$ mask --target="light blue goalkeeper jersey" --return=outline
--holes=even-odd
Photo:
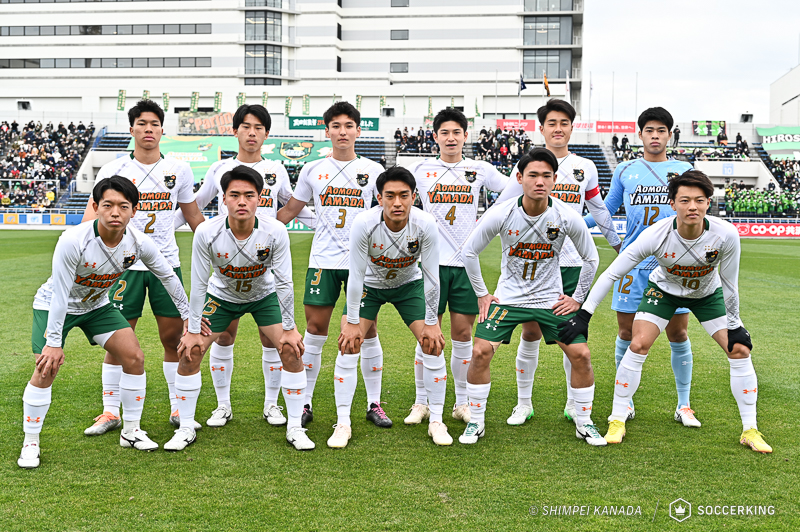
[[[675,215],[675,211],[669,205],[667,188],[668,180],[693,168],[688,162],[672,159],[662,162],[648,162],[641,158],[618,165],[612,179],[610,189],[605,199],[605,203],[610,213],[615,214],[624,202],[627,221],[627,227],[621,250],[632,244],[643,230],[664,218]],[[635,269],[653,270],[658,264],[654,257],[649,257],[637,265]],[[585,219],[590,228],[596,224],[589,214]]]

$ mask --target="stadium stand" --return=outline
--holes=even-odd
[[[667,150],[667,156],[689,162],[693,164],[699,160],[704,160],[715,161],[719,160],[734,161],[747,161],[751,160],[751,156],[749,147],[746,142],[741,146],[722,146],[710,145],[707,143],[682,143],[676,147],[669,147]],[[617,150],[615,153],[618,162],[621,162],[642,157],[642,146],[631,146],[625,150]]]
[[[120,133],[116,132],[114,133],[106,133],[101,137],[99,137],[95,147],[93,148],[99,151],[122,151],[127,150],[131,139],[131,135],[127,133]]]

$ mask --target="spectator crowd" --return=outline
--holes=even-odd
[[[797,216],[797,207],[800,197],[800,191],[781,190],[775,188],[764,190],[753,188],[745,188],[743,184],[734,183],[726,186],[725,195],[727,205],[726,209],[729,214],[734,216],[783,217],[792,217]]]

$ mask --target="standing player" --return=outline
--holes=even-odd
[[[651,272],[633,323],[633,339],[617,369],[615,380],[613,410],[606,440],[610,443],[620,443],[626,433],[625,424],[629,402],[639,386],[643,366],[650,348],[672,318],[677,308],[688,308],[697,318],[703,327],[727,354],[730,367],[730,387],[738,406],[743,426],[740,442],[758,452],[769,453],[773,450],[764,440],[756,425],[757,378],[750,355],[752,348],[750,335],[744,327],[739,315],[738,275],[741,250],[738,232],[729,222],[706,215],[715,188],[706,175],[698,171],[688,171],[671,179],[667,185],[670,205],[678,214],[661,220],[644,230],[633,244],[629,245],[599,278],[579,313],[559,326],[562,340],[567,341],[577,335],[586,335],[592,314],[613,285],[637,264],[651,256],[657,257],[658,266]]]
[[[164,111],[152,100],[141,100],[127,112],[135,145],[130,157],[121,157],[103,166],[98,173],[97,179],[118,175],[128,178],[139,190],[139,209],[130,224],[154,240],[180,279],[181,277],[179,253],[174,234],[174,217],[179,208],[193,231],[204,219],[193,199],[193,174],[188,164],[178,160],[164,158],[159,152],[159,144],[163,131]],[[145,298],[148,293],[151,308],[155,317],[164,351],[163,372],[168,385],[172,410],[170,421],[178,424],[174,388],[175,373],[178,363],[177,346],[183,331],[183,322],[177,309],[154,275],[141,261],[125,271],[108,295],[134,330],[142,314]],[[95,423],[84,431],[88,435],[99,435],[119,426],[120,382],[123,369],[117,359],[107,352],[102,368],[102,380],[104,412],[95,419]],[[88,205],[82,221],[94,219],[95,215]]]
[[[552,99],[539,108],[537,114],[540,124],[540,130],[545,140],[545,147],[557,157],[558,169],[552,195],[571,207],[582,217],[585,204],[607,241],[618,252],[622,243],[613,227],[611,215],[603,201],[599,191],[598,173],[594,162],[569,152],[568,145],[571,137],[576,111],[567,101]],[[518,392],[518,402],[507,422],[511,425],[521,425],[534,414],[531,400],[534,377],[538,364],[539,348],[542,334],[535,322],[524,324],[516,359],[516,373]],[[559,258],[564,296],[571,297],[576,289],[583,262],[573,243],[567,238]],[[563,412],[568,421],[576,419],[574,400],[571,394],[571,366],[568,355],[563,354],[563,363],[567,385],[567,402]],[[519,197],[523,192],[520,184],[512,179],[496,203]],[[517,171],[516,167],[510,175],[515,176]]]
[[[257,214],[275,218],[278,200],[285,205],[292,195],[289,177],[281,162],[261,158],[261,148],[270,131],[271,117],[263,105],[244,105],[239,107],[233,117],[233,129],[239,145],[237,157],[222,160],[213,164],[206,174],[203,184],[196,195],[197,206],[201,211],[217,196],[220,217],[227,215],[220,178],[230,170],[241,165],[254,169],[263,177],[264,185],[258,205]],[[234,364],[233,357],[234,343],[238,329],[238,319],[232,321],[230,325],[211,346],[209,356],[209,365],[218,402],[218,406],[207,421],[208,426],[223,427],[232,417],[230,398],[230,388]],[[262,366],[265,382],[264,418],[272,425],[283,425],[287,421],[276,401],[280,390],[281,360],[277,350],[267,337],[261,333],[262,351]],[[317,217],[305,206],[298,217],[306,225],[313,228]],[[182,216],[178,214],[175,227],[183,224]]]
[[[426,159],[408,168],[415,178],[423,209],[433,215],[439,228],[439,275],[441,290],[438,311],[440,328],[443,315],[449,303],[452,350],[450,365],[455,383],[455,401],[452,417],[469,423],[469,408],[466,390],[466,377],[472,353],[472,331],[478,308],[477,299],[464,269],[461,254],[463,244],[476,225],[478,203],[482,186],[498,192],[504,189],[509,180],[489,163],[465,158],[462,153],[467,136],[468,121],[462,112],[452,108],[446,108],[438,113],[433,122],[433,137],[440,148],[440,157]],[[419,343],[416,347],[415,366],[416,398],[409,415],[405,420],[405,424],[416,424],[429,417],[430,411],[425,389],[423,352]],[[430,409],[437,409],[440,417],[443,405],[431,404]]]
[[[324,113],[323,118],[332,146],[332,156],[305,165],[300,174],[293,196],[277,215],[279,221],[286,224],[299,214],[308,201],[313,198],[318,221],[312,244],[306,278],[304,305],[307,324],[304,340],[306,349],[303,362],[307,372],[308,382],[303,426],[313,420],[312,402],[314,389],[320,368],[322,348],[327,339],[330,320],[342,286],[346,289],[349,272],[350,230],[354,216],[369,209],[376,194],[375,179],[384,170],[379,164],[355,154],[355,142],[360,133],[360,113],[349,102],[337,102]],[[380,427],[389,428],[392,424],[380,405],[383,362],[383,352],[374,325],[366,334],[363,344],[361,367],[367,395],[367,419]]]
[[[302,341],[294,323],[294,299],[290,245],[287,229],[273,218],[256,214],[264,184],[261,174],[241,164],[225,173],[220,181],[228,214],[218,216],[200,226],[193,240],[191,310],[188,332],[181,341],[179,351],[182,355],[176,378],[176,388],[181,425],[171,440],[164,445],[166,451],[179,451],[195,441],[194,418],[202,381],[200,367],[205,351],[229,327],[231,322],[251,313],[263,335],[279,348],[283,368],[281,380],[289,418],[287,425],[287,439],[297,450],[309,450],[314,448],[301,425],[306,379],[301,360],[303,350]],[[200,333],[202,315],[209,319],[212,335],[203,337]]]
[[[375,327],[378,312],[383,304],[392,303],[423,349],[423,363],[426,367],[425,386],[432,405],[439,405],[438,413],[432,408],[428,433],[437,445],[452,445],[452,440],[442,419],[447,374],[443,357],[444,340],[437,318],[439,299],[438,229],[433,216],[413,207],[416,183],[412,173],[401,167],[393,167],[382,173],[376,183],[381,205],[357,216],[352,226],[350,240],[351,247],[350,276],[347,291],[347,323],[343,325],[334,375],[338,422],[327,444],[333,448],[345,448],[351,436],[350,412],[357,379],[356,372],[360,348],[367,331]]]
[[[576,436],[597,447],[607,444],[590,419],[594,392],[594,376],[585,336],[575,338],[568,342],[559,342],[556,327],[562,316],[572,317],[588,292],[599,262],[597,251],[583,219],[570,206],[551,196],[558,168],[557,158],[548,150],[537,147],[519,161],[517,179],[523,187],[523,195],[489,210],[464,245],[464,264],[479,302],[479,324],[467,381],[471,419],[459,440],[462,444],[475,444],[485,433],[485,411],[490,388],[490,363],[500,343],[508,341],[517,325],[535,321],[548,344],[557,343],[570,359],[572,395],[576,405]],[[501,275],[494,295],[488,292],[482,277],[479,256],[499,232],[502,244]],[[584,262],[573,297],[564,296],[559,262],[568,237]]]
[[[626,234],[622,249],[632,244],[643,230],[660,220],[675,214],[668,200],[667,187],[669,179],[693,168],[689,163],[667,158],[666,151],[671,135],[673,119],[668,111],[660,107],[646,109],[638,118],[639,138],[643,143],[644,157],[617,167],[605,202],[610,212],[615,214],[624,201],[627,224]],[[689,427],[701,427],[690,406],[690,393],[692,377],[693,355],[687,333],[689,309],[678,308],[665,329],[671,348],[671,365],[674,373],[678,398],[674,419]],[[612,310],[617,311],[618,331],[615,347],[615,362],[618,367],[631,342],[634,317],[651,273],[658,265],[656,257],[647,257],[615,283]],[[635,415],[634,404],[630,402],[627,419],[633,419]],[[589,215],[587,222],[591,228],[594,222]]]
[[[120,437],[120,446],[149,451],[159,448],[139,426],[143,408],[146,387],[143,354],[132,328],[108,299],[107,292],[121,275],[139,261],[147,265],[180,312],[182,319],[188,318],[188,300],[178,277],[152,240],[128,224],[136,212],[139,194],[135,186],[120,175],[98,180],[93,190],[91,206],[97,218],[66,230],[59,239],[53,256],[52,275],[39,289],[35,297],[32,336],[33,351],[36,356],[36,368],[23,396],[23,427],[25,438],[18,465],[23,468],[36,468],[40,462],[39,435],[51,402],[52,383],[65,359],[63,344],[70,330],[78,326],[92,345],[101,345],[121,367],[120,383],[124,425]]]

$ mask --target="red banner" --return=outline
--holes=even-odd
[[[536,131],[536,119],[525,119],[521,120],[513,119],[496,119],[496,127],[503,129],[513,129],[517,130],[520,129],[520,124],[524,131]]]
[[[596,133],[636,133],[636,122],[600,121],[596,121]],[[613,131],[612,128],[612,123],[613,125]]]
[[[745,237],[779,237],[800,238],[800,224],[764,223],[734,223],[740,236]]]

